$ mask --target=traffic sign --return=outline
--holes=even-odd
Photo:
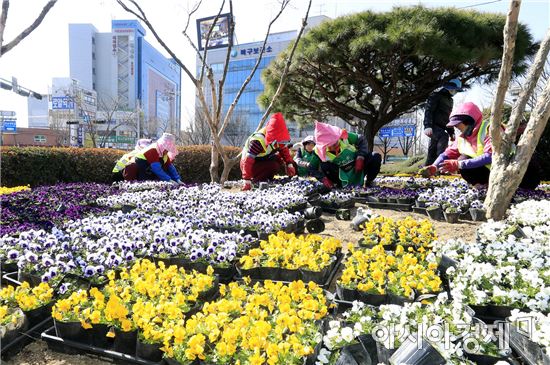
[[[415,136],[416,126],[412,125],[401,125],[403,126],[384,127],[379,130],[379,138],[405,137],[410,137]]]
[[[16,120],[12,120],[4,119],[2,122],[2,131],[7,132],[16,132]]]
[[[15,111],[8,111],[0,110],[0,117],[13,117],[17,114],[16,113]]]

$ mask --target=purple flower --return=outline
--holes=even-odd
[[[18,258],[19,256],[19,252],[16,250],[13,249],[8,252],[8,257],[10,260],[14,260]]]
[[[85,270],[84,271],[84,276],[86,277],[90,277],[94,275],[95,275],[96,272],[95,267],[91,266],[86,266]]]

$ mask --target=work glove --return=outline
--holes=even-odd
[[[296,175],[296,170],[293,164],[288,164],[287,167],[287,175],[290,177],[292,177]]]
[[[358,156],[355,160],[355,171],[356,173],[360,173],[363,171],[364,167],[364,157],[362,156]]]
[[[431,137],[433,133],[433,132],[432,128],[425,128],[424,130],[424,134],[429,137]]]
[[[248,191],[252,189],[252,182],[249,180],[244,180],[244,184],[241,190],[242,191]]]
[[[450,173],[454,173],[458,172],[459,168],[459,161],[455,159],[451,159],[443,161],[440,170],[441,172]]]
[[[335,186],[334,185],[331,180],[327,177],[324,177],[321,181],[326,188],[331,189]]]
[[[420,173],[423,177],[428,178],[434,176],[437,172],[437,167],[434,165],[430,165],[425,167],[420,170]]]

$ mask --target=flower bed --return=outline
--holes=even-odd
[[[401,245],[406,248],[413,247],[417,249],[421,252],[426,249],[431,247],[433,242],[436,238],[435,232],[431,223],[426,220],[418,221],[410,217],[396,221],[390,218],[380,216],[375,217],[364,223],[363,234],[363,240],[359,242],[361,246],[368,247],[373,247],[380,244],[389,249],[395,249],[397,245]]]
[[[402,246],[398,245],[394,253],[387,253],[381,244],[371,249],[350,249],[350,255],[346,260],[341,278],[337,282],[338,295],[341,299],[349,301],[360,300],[373,305],[380,305],[390,301],[396,304],[401,304],[406,301],[414,300],[415,294],[434,293],[441,291],[441,281],[435,270],[437,266],[434,255],[426,252],[415,252],[411,247],[410,252],[406,252]]]
[[[327,315],[326,299],[323,290],[311,281],[307,286],[299,280],[288,285],[267,281],[262,284],[257,283],[252,287],[232,282],[228,286],[220,285],[221,297],[214,302],[206,304],[201,311],[187,320],[183,328],[176,322],[167,322],[167,333],[173,330],[174,336],[164,348],[165,356],[175,360],[182,365],[199,359],[209,364],[234,364],[239,362],[243,364],[261,364],[265,363],[282,364],[303,364],[305,358],[314,354],[316,345],[320,343],[322,335],[318,321]]]
[[[299,236],[280,232],[276,235],[270,235],[267,241],[261,241],[259,248],[251,249],[248,254],[240,258],[240,271],[243,276],[249,276],[254,279],[266,279],[290,281],[298,280],[313,281],[319,284],[323,284],[339,260],[342,245],[340,240],[333,238],[323,238],[318,235],[309,235]]]
[[[99,214],[106,209],[94,206],[96,198],[113,194],[117,191],[108,185],[91,183],[75,183],[73,184],[58,184],[54,186],[46,186],[0,196],[0,204],[2,208],[2,220],[0,224],[0,236],[8,234],[16,234],[31,229],[44,229],[49,230],[55,226],[61,226],[65,221],[78,219],[89,213]]]

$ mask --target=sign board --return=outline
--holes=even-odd
[[[382,138],[405,137],[411,137],[415,136],[416,129],[416,125],[402,125],[404,126],[385,127],[381,128],[378,133],[379,137]]]
[[[17,114],[16,113],[15,111],[6,111],[0,110],[0,117],[13,117]]]
[[[77,144],[79,147],[83,146],[84,134],[84,130],[83,126],[79,125],[78,127],[77,134]]]
[[[225,14],[220,14],[216,23],[214,25],[215,16],[199,19],[197,19],[197,31],[199,50],[202,50],[206,47],[210,49],[226,47],[229,45],[229,33],[231,14],[227,13]],[[212,31],[210,34],[210,38],[207,46],[206,41],[211,27]]]
[[[73,110],[74,108],[74,102],[71,97],[52,97],[52,109],[55,110]]]
[[[5,132],[16,132],[16,120],[10,119],[4,119],[2,122],[2,131]]]
[[[106,143],[113,143],[130,144],[134,144],[136,143],[136,139],[135,137],[121,136],[117,136],[109,135],[105,140]],[[98,140],[101,141],[103,137],[99,137]]]

